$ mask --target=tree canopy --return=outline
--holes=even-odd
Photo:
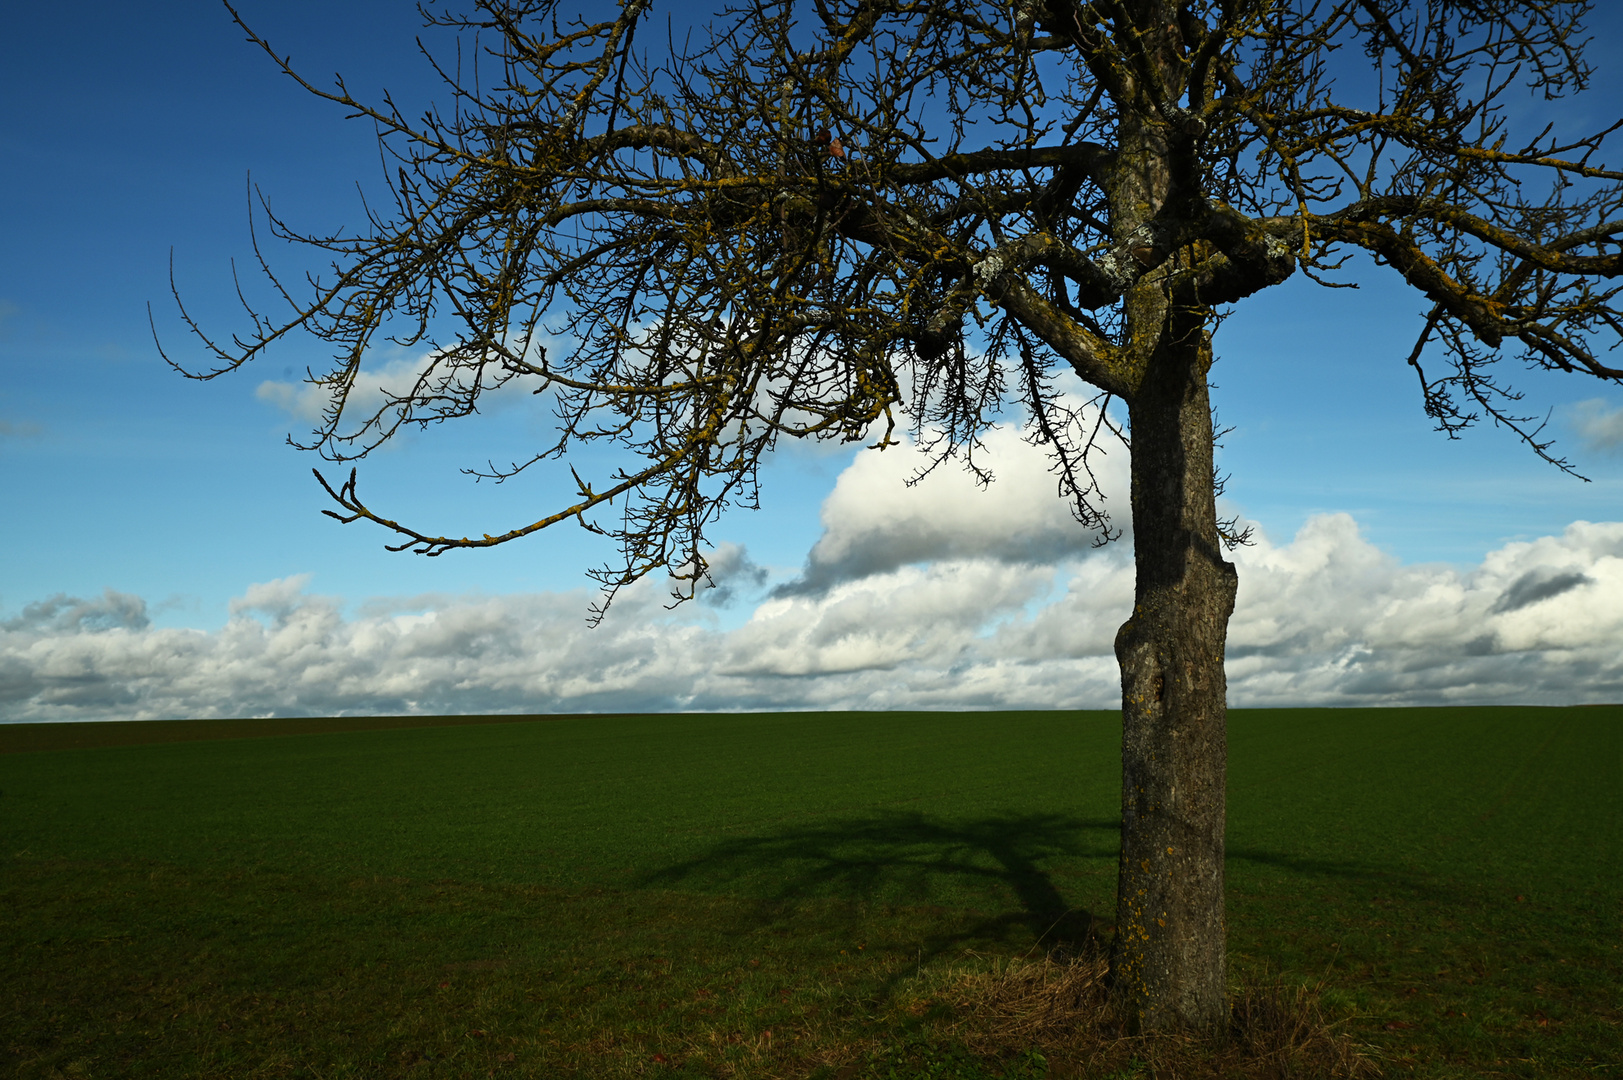
[[[1104,393],[1130,399],[1143,375],[1146,341],[1126,333],[1122,298],[1139,288],[1205,314],[1296,274],[1331,275],[1351,248],[1370,252],[1424,293],[1431,306],[1412,356],[1427,412],[1451,434],[1485,414],[1547,451],[1490,365],[1510,347],[1534,365],[1617,379],[1591,338],[1619,332],[1614,289],[1590,283],[1617,273],[1618,172],[1592,162],[1607,133],[1511,132],[1505,107],[1531,85],[1548,97],[1584,87],[1578,2],[1212,2],[748,4],[725,10],[705,29],[660,27],[647,1],[594,22],[555,2],[482,0],[465,14],[423,9],[428,23],[474,33],[470,71],[441,68],[453,104],[418,118],[308,83],[266,42],[248,33],[308,89],[376,122],[395,163],[388,210],[371,209],[361,232],[307,236],[271,216],[275,233],[331,252],[332,274],[286,296],[286,314],[256,314],[253,332],[214,349],[226,370],[301,329],[337,345],[334,367],[313,376],[330,403],[309,445],[336,461],[362,456],[401,428],[471,414],[480,394],[517,378],[550,395],[560,420],[558,442],[500,476],[601,438],[633,450],[641,466],[607,477],[581,477],[578,500],[536,520],[470,539],[438,535],[374,515],[351,482],[334,492],[349,515],[378,520],[423,554],[503,543],[621,500],[621,563],[598,573],[610,590],[661,567],[703,574],[706,529],[729,503],[753,504],[760,457],[784,436],[887,441],[899,417],[940,452],[962,451],[1015,398],[1086,525],[1109,528],[1085,465],[1096,428],[1060,402],[1052,371],[1063,364]],[[366,352],[384,338],[431,350],[414,388],[367,413],[344,407]],[[1113,202],[1111,177],[1133,169],[1126,131],[1157,144],[1166,195],[1153,213]]]

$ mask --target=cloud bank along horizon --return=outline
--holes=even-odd
[[[308,573],[244,586],[218,631],[155,627],[143,598],[109,589],[100,597],[53,596],[0,621],[0,721],[26,721],[365,714],[824,709],[1113,708],[1120,704],[1113,636],[1132,606],[1133,576],[1125,449],[1105,446],[1096,469],[1123,541],[1096,548],[1058,496],[1046,456],[1004,426],[986,439],[986,460],[998,477],[986,490],[950,464],[910,488],[904,483],[923,460],[907,447],[856,454],[821,505],[822,531],[796,573],[770,572],[738,545],[722,543],[713,556],[718,587],[670,610],[667,581],[648,579],[622,593],[599,628],[586,626],[590,588],[518,594],[340,598],[313,591]],[[1369,542],[1349,513],[1312,515],[1289,542],[1258,532],[1254,544],[1233,552],[1241,583],[1228,640],[1229,701],[1233,706],[1481,704],[1566,704],[1623,700],[1623,522],[1574,522],[1560,534],[1503,544],[1472,566],[1406,565]]]

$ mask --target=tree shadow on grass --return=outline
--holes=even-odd
[[[920,947],[933,956],[968,943],[1036,941],[1042,949],[1078,953],[1096,944],[1101,929],[1096,914],[1069,903],[1044,865],[1057,860],[1097,860],[1113,879],[1119,843],[1119,822],[1056,814],[1026,814],[973,819],[945,819],[914,812],[892,812],[792,826],[775,833],[722,840],[700,854],[648,874],[639,884],[653,888],[719,888],[760,899],[760,921],[771,922],[787,906],[824,897],[864,903],[958,909],[971,917],[951,930],[935,933]]]
[[[1345,883],[1405,890],[1408,894],[1441,902],[1453,902],[1463,897],[1458,883],[1446,878],[1410,869],[1395,861],[1386,865],[1359,860],[1336,860],[1269,851],[1258,848],[1229,846],[1225,856],[1231,867],[1230,882],[1234,880],[1232,865],[1237,862],[1249,863],[1253,869],[1271,870],[1289,875],[1292,888],[1299,888],[1311,881],[1339,880]]]
[[[1092,873],[1106,875],[1113,887],[1119,846],[1119,822],[1059,814],[1028,814],[953,820],[916,812],[888,811],[869,815],[793,825],[774,832],[721,840],[699,854],[642,876],[638,887],[716,891],[757,899],[755,922],[766,927],[803,902],[824,899],[860,904],[925,907],[953,917],[930,920],[937,927],[920,942],[924,955],[935,956],[965,946],[1014,945],[1076,956],[1099,946],[1112,927],[1110,915],[1088,910],[1063,894],[1049,869],[1057,863],[1090,862]],[[1288,872],[1295,877],[1383,883],[1418,889],[1435,886],[1389,868],[1243,848],[1228,850],[1229,858]]]

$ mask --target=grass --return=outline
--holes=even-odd
[[[1197,1060],[1146,1044],[1089,1044],[1010,1023],[1014,987],[1050,985],[1114,910],[1119,722],[1108,713],[845,713],[573,718],[387,729],[380,720],[1,726],[0,807],[0,1072],[29,1077],[759,1076],[991,1078],[1172,1075]],[[1240,1007],[1282,1031],[1322,1016],[1391,1076],[1623,1076],[1623,707],[1572,709],[1284,710],[1231,712],[1228,891],[1231,973]],[[1278,1069],[1309,1075],[1326,1056],[1292,1058],[1272,1049]],[[1199,1059],[1208,1074],[1256,1069],[1220,1054]],[[159,742],[109,746],[142,729]]]

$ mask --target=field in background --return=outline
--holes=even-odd
[[[408,727],[420,719],[0,726],[0,793],[0,1071],[23,1076],[746,1076],[883,1074],[886,1046],[951,1044],[950,973],[1077,942],[1114,912],[1120,725],[1114,713],[863,713],[590,717]],[[1623,706],[1570,709],[1236,710],[1230,714],[1229,922],[1232,977],[1326,984],[1325,1002],[1396,1076],[1623,1076]],[[96,747],[96,740],[129,741],[142,728],[160,742]],[[1025,1059],[1003,1063],[1010,1075],[1043,1075]]]

